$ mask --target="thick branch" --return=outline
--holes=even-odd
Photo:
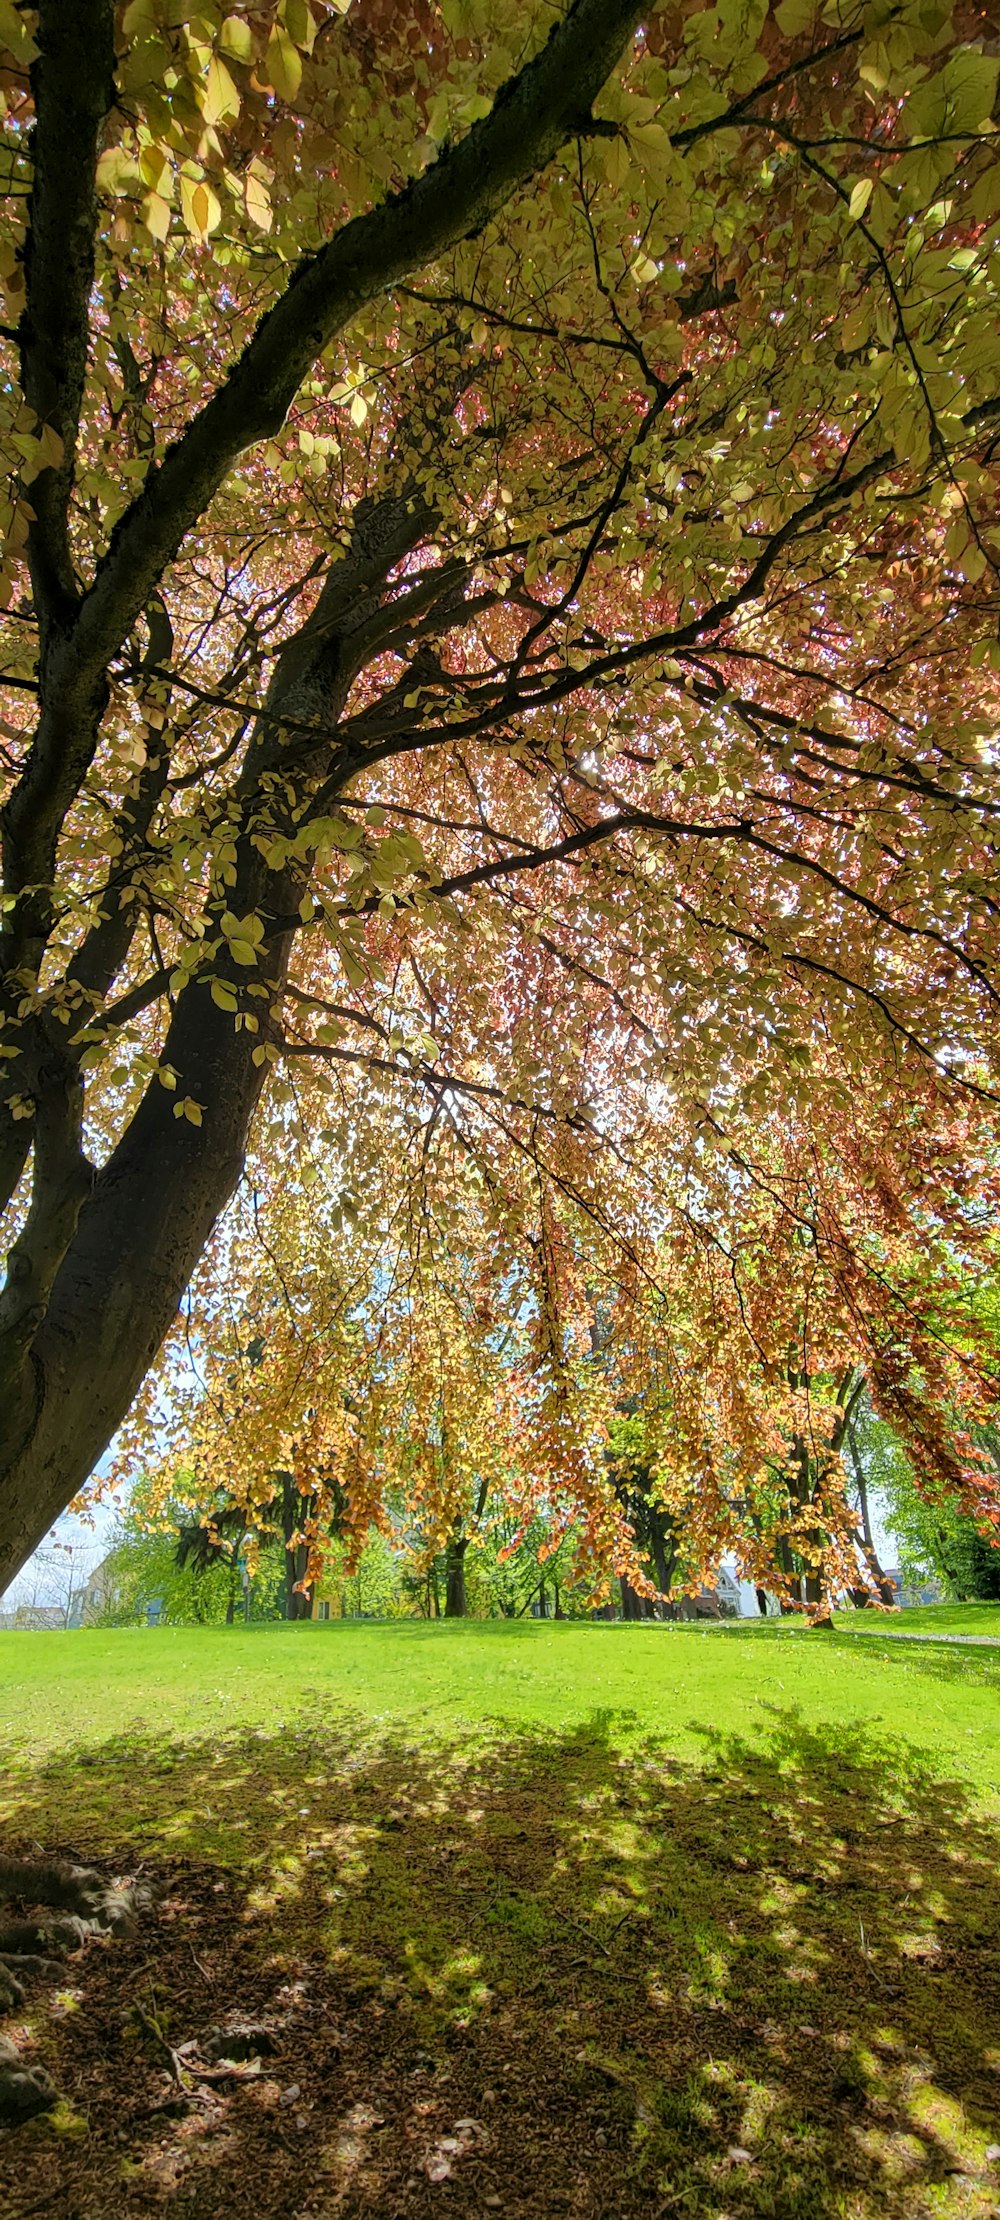
[[[36,519],[29,532],[28,556],[37,611],[41,624],[68,617],[78,597],[68,538],[68,508],[87,359],[90,295],[94,277],[97,204],[95,177],[102,125],[114,102],[114,0],[42,0],[37,33],[40,54],[32,72],[36,117],[33,139],[34,168],[25,251],[26,303],[18,333],[25,398],[42,424],[54,430],[63,443],[62,460],[36,477],[30,496]]]
[[[32,1136],[31,1119],[15,1119],[5,1103],[0,1103],[0,1215],[7,1208],[19,1184],[29,1152]]]
[[[92,1171],[82,1150],[83,1083],[78,1072],[64,1061],[42,1071],[33,1135],[34,1151],[32,1198],[25,1225],[9,1256],[6,1279],[0,1302],[0,1399],[8,1425],[12,1416],[15,1435],[22,1423],[21,1406],[30,1407],[25,1354],[42,1319],[55,1276],[75,1232],[82,1205],[91,1185]]]

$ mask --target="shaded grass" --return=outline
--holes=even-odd
[[[792,1704],[770,1705],[751,1737],[714,1724],[697,1729],[694,1758],[603,1715],[559,1728],[456,1728],[338,1713],[314,1698],[291,1723],[224,1735],[139,1731],[19,1759],[2,1787],[9,1837],[141,1865],[167,1889],[154,1929],[81,1959],[58,2011],[38,2003],[27,2029],[73,2107],[80,2133],[60,2136],[44,2121],[0,2143],[0,2208],[14,2220],[40,2208],[137,2220],[166,2198],[200,2220],[254,2213],[261,2220],[460,2212],[703,2215],[731,2220],[988,2220],[1000,2190],[1000,1949],[994,1824],[912,1744],[866,1725],[822,1727]],[[136,2038],[135,2002],[179,2043],[234,2008],[265,2017],[279,2046],[262,2079],[180,2108],[159,2058]]]

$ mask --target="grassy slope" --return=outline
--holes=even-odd
[[[961,1604],[946,1604],[907,1608],[892,1623],[899,1631],[912,1633],[982,1635],[1000,1639],[1000,1603],[972,1602]],[[841,1616],[843,1625],[853,1621],[859,1631],[866,1631],[869,1615],[853,1613]]]
[[[408,1625],[162,1631],[0,1637],[0,1819],[12,1843],[57,1845],[143,1868],[167,1893],[152,1930],[85,1958],[73,1978],[81,2009],[39,2010],[27,2027],[90,2132],[74,2142],[39,2123],[0,2148],[0,2208],[14,2220],[46,2208],[145,2220],[151,2201],[183,2195],[190,2220],[385,2219],[385,2214],[482,2213],[707,2220],[994,2220],[1000,2195],[1000,2079],[997,1848],[1000,1655],[763,1627],[743,1629]],[[181,2042],[235,2007],[269,2016],[282,2046],[269,2080],[195,2105],[182,2123],[155,2115],[167,2084],[156,2048],[136,2040],[132,1998]],[[310,2138],[304,2179],[278,2089],[292,2080]]]

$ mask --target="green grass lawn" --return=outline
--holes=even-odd
[[[899,1613],[888,1622],[895,1630],[906,1633],[977,1635],[1000,1638],[1000,1603],[972,1602],[968,1603],[910,1607]],[[849,1612],[838,1615],[841,1626],[851,1624],[859,1631],[868,1631],[876,1614]]]
[[[753,1748],[773,1747],[789,1714],[818,1729],[865,1728],[881,1743],[897,1738],[982,1798],[1000,1803],[996,1700],[1000,1687],[1000,1655],[957,1648],[940,1652],[890,1649],[875,1615],[849,1613],[834,1636],[808,1633],[799,1623],[749,1622],[718,1627],[517,1622],[275,1625],[0,1635],[0,1745],[14,1756],[85,1747],[136,1730],[171,1736],[230,1731],[321,1710],[331,1718],[357,1708],[373,1723],[408,1724],[425,1739],[463,1722],[480,1733],[521,1725],[565,1731],[600,1716],[625,1748],[652,1733],[687,1763],[706,1763],[715,1737],[736,1732]],[[918,1631],[933,1631],[930,1613],[914,1611],[891,1623]],[[958,1616],[964,1622],[990,1606],[973,1606],[935,1612],[935,1626]],[[867,1644],[862,1654],[854,1637],[860,1628]]]
[[[158,1904],[137,1932],[68,1962],[66,1988],[28,1996],[19,2031],[65,2092],[68,2111],[0,2138],[0,2209],[13,2220],[47,2208],[141,2220],[165,2199],[196,2219],[342,2220],[439,2212],[763,2220],[994,2220],[1000,2205],[1000,1700],[1000,1653],[771,1625],[725,1628],[407,1623],[0,1636],[0,1824],[12,1848],[61,1847],[147,1880]],[[262,2024],[274,2049],[243,2081],[194,2080],[183,2047],[236,2015]]]

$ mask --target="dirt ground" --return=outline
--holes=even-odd
[[[196,2220],[341,2220],[429,2213],[605,2216],[707,2214],[714,2220],[992,2220],[1000,2211],[1000,1938],[996,1833],[950,1788],[861,1744],[836,1746],[785,1721],[771,1755],[729,1744],[699,1773],[646,1750],[624,1757],[601,1728],[433,1752],[317,1726],[298,1735],[188,1744],[118,1743],[84,1770],[49,1762],[26,1787],[15,1851],[62,1849],[149,1884],[155,1905],[130,1936],[94,1941],[67,1961],[59,1986],[41,1980],[5,2027],[63,2092],[58,2110],[0,2135],[0,2211],[10,2220],[50,2211],[62,2220],[136,2220],[167,2205]],[[212,1828],[226,1855],[194,1849]]]

